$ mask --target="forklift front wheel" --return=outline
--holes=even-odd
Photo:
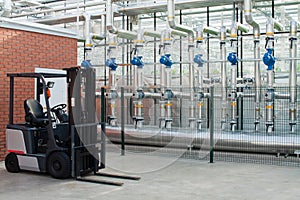
[[[48,173],[53,177],[59,179],[65,179],[70,177],[71,167],[71,162],[69,156],[64,152],[53,152],[48,158],[47,165]]]
[[[18,160],[18,159],[15,153],[10,153],[6,156],[5,161],[5,166],[7,171],[12,173],[16,173],[20,171]]]

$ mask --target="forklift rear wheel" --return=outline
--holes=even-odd
[[[47,163],[47,168],[50,175],[55,178],[60,179],[65,179],[70,177],[71,167],[71,162],[69,156],[64,152],[53,152],[49,157]]]
[[[7,171],[12,173],[16,173],[20,171],[18,160],[18,159],[15,153],[10,153],[6,156],[5,161],[5,166]]]

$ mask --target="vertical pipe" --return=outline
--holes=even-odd
[[[237,108],[242,108],[238,110],[241,112],[237,115],[239,116],[238,120],[238,124],[240,124],[240,130],[243,130],[244,118],[244,102],[242,97],[239,102],[239,107]],[[243,33],[244,32],[240,31],[241,37],[239,41],[240,41],[240,43],[239,48],[240,46],[238,57],[241,59],[243,59]],[[241,24],[243,24],[243,9],[240,9],[240,13],[239,22]],[[240,77],[243,78],[243,66],[244,68],[243,62],[240,62]],[[239,90],[243,93],[244,92],[243,88],[242,88]]]
[[[220,48],[221,66],[221,85],[222,83],[221,94],[222,105],[221,116],[221,129],[224,130],[225,128],[226,120],[227,112],[226,114],[227,100],[227,77],[226,58],[226,41],[225,43],[226,37],[226,28],[224,25],[222,28],[221,26],[220,39]]]
[[[194,71],[193,56],[194,58],[194,47],[193,38],[189,38],[189,45],[188,49],[189,57],[189,80],[190,98],[190,109],[189,116],[190,114],[189,123],[191,128],[195,128],[196,124],[195,112],[194,91],[195,84],[194,81],[195,78]]]
[[[255,58],[254,65],[254,75],[255,83],[254,81],[255,89],[255,117],[254,122],[256,132],[258,129],[258,125],[260,122],[260,112],[261,92],[261,75],[260,62],[256,60],[261,57],[260,56],[260,28],[258,23],[254,21],[253,17],[252,16],[252,2],[249,0],[244,0],[244,11],[246,22],[253,27],[254,50],[254,60]]]
[[[164,93],[165,87],[165,73],[164,66],[162,63],[160,66],[160,80],[161,92]],[[163,46],[164,46],[164,37],[165,37],[163,33],[162,32],[160,43],[160,56],[161,56],[165,54]]]
[[[155,37],[154,41],[153,54],[154,70],[154,93],[157,93],[157,87],[156,89],[157,85],[157,63],[156,65],[157,58],[156,60],[157,56],[157,48],[156,50],[157,46],[157,41]],[[154,99],[154,125],[156,125],[157,119],[157,106],[156,108],[157,103],[157,99]],[[153,21],[154,19],[153,26],[155,32],[157,28],[157,26],[156,28],[157,24],[156,11],[154,14]]]
[[[266,25],[266,43],[265,47],[267,51],[264,55],[263,57],[263,61],[266,66],[267,64],[267,90],[265,95],[266,109],[266,130],[269,134],[270,133],[274,131],[274,104],[275,96],[273,84],[274,84],[274,69],[275,59],[273,55],[274,51],[274,22],[272,18],[269,18]]]
[[[111,33],[116,34],[118,33],[118,29],[115,27],[113,23],[114,23],[114,15],[113,11],[112,0],[107,0],[106,5],[106,27],[110,34]]]
[[[91,15],[87,13],[84,14],[85,20],[85,26],[84,30],[85,36],[85,50],[91,50],[92,45],[91,42],[90,25]]]
[[[297,60],[293,60],[297,55],[297,22],[295,21],[291,21],[290,24],[290,38],[289,36],[290,43],[290,47],[289,52],[291,60],[290,63],[289,87],[290,91],[290,106],[289,111],[290,115],[289,116],[290,120],[289,125],[290,123],[291,132],[295,132],[295,128],[297,117],[296,113],[296,109],[297,93],[296,95],[297,85]]]
[[[231,43],[231,51],[229,54],[228,59],[231,63],[231,76],[230,83],[231,87],[231,92],[229,95],[229,97],[231,101],[231,118],[230,123],[232,132],[233,131],[235,131],[237,127],[238,110],[237,105],[237,80],[238,68],[237,63],[238,65],[237,58],[237,46],[238,42],[237,37],[237,23],[235,22],[233,22],[231,29],[230,39]]]
[[[260,62],[256,60],[259,58],[260,58],[260,40],[258,39],[254,39],[254,60],[255,58],[254,65],[254,71],[255,83],[254,81],[255,87],[255,122],[254,120],[255,127],[255,131],[258,131],[258,125],[260,122],[260,111],[261,93],[261,77],[260,66]]]

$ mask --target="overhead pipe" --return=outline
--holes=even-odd
[[[289,86],[290,92],[289,90],[290,95],[289,100],[290,98],[289,118],[290,122],[289,122],[291,130],[291,132],[295,132],[295,129],[297,117],[296,111],[297,105],[296,107],[297,97],[296,91],[297,89],[297,60],[295,59],[290,61],[290,67],[289,82]],[[291,59],[295,58],[297,55],[297,22],[295,21],[291,21],[290,24],[290,35],[289,39],[290,43],[289,53]]]
[[[220,30],[217,29],[212,27],[207,26],[203,28],[203,32],[208,34],[215,35],[219,35],[220,31]]]
[[[224,130],[226,125],[227,117],[227,76],[226,57],[226,27],[224,26],[222,26],[220,32],[220,50],[221,68],[221,99],[222,103],[221,116],[221,129]]]
[[[268,51],[264,54],[263,58],[263,62],[267,67],[267,90],[265,95],[266,109],[266,130],[269,134],[270,133],[274,131],[274,102],[275,98],[274,83],[274,71],[275,57],[273,56],[274,46],[274,22],[272,18],[267,19],[266,30],[266,42],[265,49]]]
[[[188,42],[189,62],[189,77],[190,97],[190,106],[189,111],[190,109],[190,114],[189,123],[191,128],[194,128],[196,125],[195,111],[194,92],[195,82],[193,58],[194,58],[194,47],[195,47],[194,43],[195,35],[194,30],[190,27],[185,26],[178,24],[176,24],[175,19],[175,0],[168,0],[167,9],[168,7],[168,23],[170,27],[171,28],[180,31],[188,33]]]
[[[244,0],[244,13],[246,21],[249,25],[253,27],[253,31],[254,51],[254,72],[255,100],[255,120],[254,122],[255,126],[255,130],[258,131],[258,126],[260,122],[260,118],[261,114],[260,112],[261,94],[261,76],[260,61],[256,60],[260,58],[260,27],[258,23],[253,19],[252,14],[252,1],[250,0]]]
[[[10,18],[26,17],[27,16],[40,14],[47,13],[62,11],[74,9],[81,8],[93,7],[94,6],[104,5],[107,3],[104,1],[100,2],[98,1],[96,2],[90,2],[84,3],[77,5],[69,5],[57,8],[48,9],[35,11],[26,13],[18,14],[10,16]]]

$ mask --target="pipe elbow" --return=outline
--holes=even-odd
[[[118,30],[112,25],[107,25],[107,27],[106,28],[109,33],[116,34],[118,33]]]
[[[171,18],[169,15],[169,20],[168,21],[170,28],[175,29],[176,29],[176,24],[174,20],[174,18],[173,16],[171,20],[170,18]]]

